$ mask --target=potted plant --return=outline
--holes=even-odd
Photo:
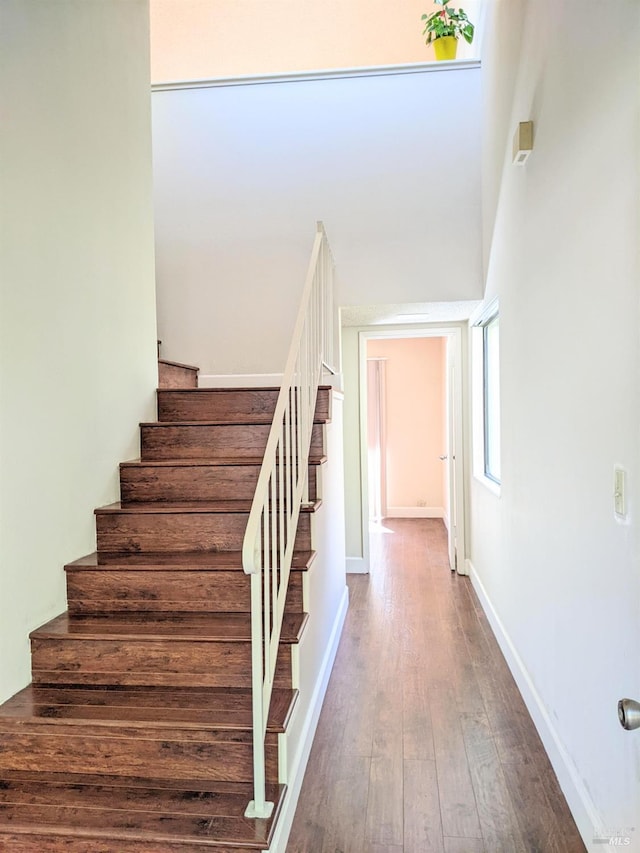
[[[437,60],[452,60],[456,58],[457,46],[458,39],[462,36],[467,43],[471,44],[474,36],[474,26],[469,20],[463,9],[455,9],[448,6],[450,0],[434,0],[435,4],[443,8],[428,15],[424,14],[421,19],[425,22],[423,35],[427,35],[426,44],[434,43],[434,49]]]

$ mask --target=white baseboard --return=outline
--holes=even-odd
[[[386,517],[391,518],[443,518],[445,514],[443,507],[431,507],[411,506],[405,507],[399,506],[387,507]]]
[[[365,574],[369,572],[369,569],[367,561],[364,557],[346,557],[346,570],[347,574]]]
[[[198,386],[202,388],[238,388],[281,387],[283,373],[258,374],[204,374],[200,373],[198,377]]]
[[[307,715],[303,725],[299,744],[293,763],[285,801],[279,816],[274,836],[269,848],[270,853],[285,853],[288,839],[295,813],[304,776],[318,721],[346,617],[349,600],[348,588],[345,587],[332,629]]]
[[[471,581],[485,613],[543,743],[579,831],[588,850],[597,853],[601,848],[594,847],[593,839],[603,822],[570,757],[564,747],[551,718],[527,671],[525,666],[492,603],[471,561],[467,559],[466,564]]]

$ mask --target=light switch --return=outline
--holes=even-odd
[[[617,515],[622,516],[626,515],[625,484],[626,477],[624,469],[615,466],[614,471],[614,510]]]

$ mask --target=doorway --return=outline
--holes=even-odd
[[[442,518],[447,530],[450,568],[461,574],[466,574],[464,532],[462,392],[461,385],[462,337],[460,328],[423,328],[408,330],[361,331],[359,337],[360,379],[360,397],[362,528],[365,563],[369,563],[369,533],[371,523],[379,528],[385,517]]]

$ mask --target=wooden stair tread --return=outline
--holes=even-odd
[[[177,391],[181,393],[212,394],[219,394],[245,392],[280,392],[280,386],[244,386],[228,387],[201,387],[193,389],[158,389],[163,393]],[[333,391],[333,385],[318,385],[318,391]],[[175,366],[186,366],[180,364]]]
[[[59,726],[88,726],[129,729],[139,727],[171,730],[192,728],[252,732],[252,701],[251,690],[247,688],[168,688],[160,687],[130,688],[107,688],[60,687],[29,685],[0,707],[0,732],[9,724]],[[274,687],[268,722],[268,730],[272,732],[284,732],[297,698],[297,691]]]
[[[212,418],[205,420],[154,421],[144,421],[139,423],[140,428],[146,428],[169,429],[179,427],[194,427],[201,428],[222,426],[227,427],[259,426],[270,427],[274,420],[268,416],[262,416],[260,420],[251,420],[249,423],[241,418],[234,420],[224,420]]]
[[[247,513],[251,510],[252,500],[221,500],[210,502],[201,501],[189,502],[165,502],[161,501],[139,502],[129,502],[124,504],[118,502],[94,509],[95,515],[118,513],[139,513],[162,514],[177,513],[181,514],[194,513]],[[312,502],[301,504],[300,512],[315,512],[321,505],[320,499]]]
[[[187,783],[156,779],[124,779],[116,776],[75,774],[71,777],[53,773],[9,771],[3,781],[0,796],[5,803],[29,797],[35,802],[60,801],[61,795],[66,794],[68,803],[83,802],[115,808],[128,797],[132,807],[144,811],[181,811],[194,814],[204,813],[211,816],[241,816],[252,793],[251,785],[247,783],[202,782],[196,781]],[[268,785],[268,797],[277,799],[282,786]],[[54,790],[58,795],[54,800]]]
[[[157,425],[170,427],[183,426],[270,426],[273,422],[273,417],[268,414],[266,415],[257,413],[253,414],[248,413],[230,416],[208,417],[202,420],[174,420],[143,422],[140,423],[140,427],[159,426]],[[313,423],[317,425],[321,425],[328,422],[327,418],[315,417]]]
[[[118,788],[123,787],[135,789],[146,788],[153,786],[161,789],[181,791],[185,789],[185,781],[177,779],[133,776],[124,778],[118,775],[103,773],[98,774],[73,774],[72,777],[77,785],[105,785]],[[252,796],[252,784],[248,782],[231,782],[227,780],[208,781],[204,780],[188,780],[188,789],[194,792],[216,792],[219,797],[226,794],[246,796],[248,801]],[[38,770],[5,770],[2,777],[3,781],[37,782],[42,780],[44,773]],[[70,779],[70,774],[47,771],[46,776],[52,783],[68,783]],[[268,791],[274,792],[280,786],[267,784]]]
[[[65,565],[65,571],[108,570],[119,570],[117,569],[148,571],[164,570],[169,571],[201,571],[242,570],[242,551],[201,552],[193,552],[129,554],[100,554],[94,552]],[[292,571],[309,569],[316,556],[316,551],[295,551],[293,557]]]
[[[15,777],[2,783],[0,787],[0,833],[4,830],[12,833],[33,832],[35,824],[38,833],[90,838],[151,841],[159,844],[189,844],[208,845],[213,850],[227,846],[263,850],[267,847],[274,820],[252,820],[244,817],[248,792],[245,785],[236,795],[218,791],[216,786],[184,783],[180,788],[165,787],[161,781],[149,780],[137,785],[99,784],[87,777],[76,775],[65,781],[51,780],[48,774],[42,774],[40,778],[31,780]],[[271,785],[267,795],[278,803],[283,795],[285,787]]]
[[[209,457],[185,459],[181,458],[145,461],[140,459],[131,460],[120,463],[120,467],[145,467],[156,468],[179,467],[206,467],[211,468],[253,466],[262,467],[263,456],[245,457],[217,457],[213,459]],[[325,463],[327,459],[326,455],[316,455],[309,457],[309,465],[320,465]]]
[[[142,613],[110,613],[98,616],[86,616],[62,614],[30,634],[30,639],[103,640],[185,641],[196,640],[200,642],[249,642],[251,638],[250,614],[226,613],[200,613],[178,614],[170,612],[146,612]],[[306,613],[285,613],[282,626],[281,643],[298,643],[308,618]]]

